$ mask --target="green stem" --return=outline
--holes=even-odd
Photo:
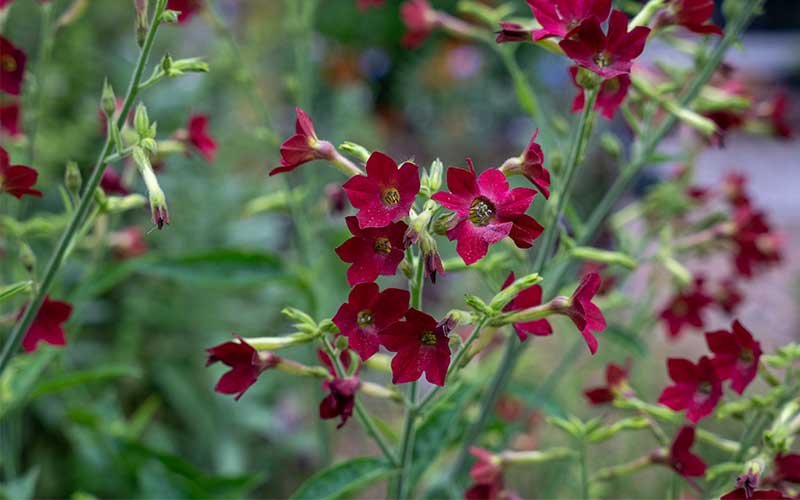
[[[37,293],[25,311],[22,317],[5,341],[0,357],[0,375],[2,374],[13,354],[16,350],[23,335],[29,329],[53,283],[75,234],[79,231],[82,221],[88,213],[93,201],[94,192],[99,185],[105,168],[105,158],[112,152],[112,139],[108,135],[95,164],[94,168],[85,186],[80,201],[47,266]],[[122,126],[126,117],[132,106],[137,94],[138,86],[151,51],[157,29],[160,24],[160,17],[165,8],[166,0],[159,0],[144,43],[134,70],[122,108],[118,118],[118,126]]]
[[[601,469],[591,477],[591,481],[607,481],[632,474],[650,466],[654,464],[651,455],[646,455],[626,463]]]
[[[586,445],[585,441],[581,441],[580,445],[579,456],[580,480],[580,499],[589,500],[589,481],[587,459]]]

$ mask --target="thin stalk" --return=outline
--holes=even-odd
[[[580,498],[587,500],[589,500],[589,482],[587,458],[586,442],[582,440],[580,444],[579,457],[580,481]]]
[[[111,138],[107,136],[91,175],[86,184],[79,203],[67,227],[62,235],[46,268],[37,293],[26,309],[22,317],[5,341],[0,357],[0,376],[16,350],[23,335],[30,327],[52,285],[75,235],[80,229],[82,220],[86,217],[92,204],[95,190],[99,186],[105,167],[105,159],[113,149]],[[139,85],[152,48],[156,32],[160,24],[159,19],[165,8],[166,0],[159,0],[137,62],[135,66],[117,123],[121,127],[131,108],[136,97]]]

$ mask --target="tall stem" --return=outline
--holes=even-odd
[[[78,205],[72,216],[68,225],[61,237],[45,271],[35,296],[24,312],[22,317],[5,341],[0,357],[0,376],[16,350],[23,335],[30,327],[52,285],[75,235],[81,227],[81,223],[88,213],[93,201],[94,192],[99,185],[106,165],[105,160],[114,147],[111,139],[108,135],[96,161],[93,171],[86,184]],[[158,0],[150,26],[133,72],[122,108],[117,119],[118,127],[122,126],[135,100],[140,82],[152,48],[156,32],[160,24],[160,18],[165,8],[166,0]]]

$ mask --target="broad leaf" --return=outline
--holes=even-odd
[[[395,471],[384,461],[376,458],[361,457],[349,460],[324,469],[318,472],[304,482],[291,498],[295,500],[307,499],[312,500],[317,500],[343,498],[351,498],[356,493],[374,482],[387,477]]]

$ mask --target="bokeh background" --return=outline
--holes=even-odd
[[[0,444],[8,496],[72,497],[286,497],[309,475],[330,462],[375,451],[353,422],[341,430],[317,418],[319,383],[269,372],[238,402],[212,391],[222,367],[205,368],[204,348],[229,339],[232,332],[251,337],[288,334],[292,326],[279,312],[285,306],[299,307],[317,318],[330,317],[346,297],[345,267],[332,250],[346,238],[346,228],[325,192],[343,179],[321,163],[307,164],[290,176],[267,177],[267,171],[278,163],[278,144],[293,131],[295,104],[312,114],[319,136],[336,144],[347,139],[426,166],[436,158],[459,167],[468,155],[481,167],[497,166],[522,150],[536,126],[519,108],[510,80],[496,54],[486,48],[436,34],[416,51],[403,47],[398,0],[361,12],[352,0],[324,0],[304,19],[299,0],[216,0],[216,16],[201,14],[188,24],[160,29],[153,59],[167,51],[176,58],[201,56],[211,65],[210,73],[169,80],[141,94],[162,137],[184,126],[190,113],[206,113],[220,150],[212,164],[195,155],[168,158],[159,176],[168,198],[172,222],[168,229],[146,234],[147,255],[123,262],[104,252],[98,258],[90,244],[74,255],[53,295],[70,299],[77,306],[67,329],[70,346],[61,354],[49,356],[43,370],[45,385],[28,404],[3,416]],[[98,118],[98,99],[105,76],[121,95],[137,54],[132,1],[93,1],[74,22],[58,31],[50,61],[29,76],[43,99],[34,163],[44,187],[61,182],[66,160],[76,160],[86,176],[103,139]],[[787,239],[784,263],[750,283],[740,318],[754,328],[769,349],[800,338],[797,304],[800,288],[800,142],[732,132],[723,147],[702,153],[697,171],[699,185],[717,186],[728,171],[740,170],[751,178],[753,195]],[[578,352],[567,377],[544,398],[536,389],[573,339],[548,338],[533,349],[508,393],[521,402],[499,412],[487,435],[487,444],[509,442],[523,449],[558,442],[541,422],[542,415],[572,411],[585,417],[592,414],[579,393],[600,380],[605,361],[636,357],[635,384],[653,399],[665,382],[664,357],[701,348],[699,334],[668,344],[660,326],[632,340],[607,341],[596,359]],[[791,122],[797,123],[800,68],[800,5],[794,0],[768,0],[766,10],[727,59],[759,92],[788,91]],[[547,112],[569,120],[573,89],[564,60],[528,45],[517,52],[523,71],[539,90]],[[499,281],[451,273],[426,291],[426,309],[439,314],[460,305],[463,291],[489,297]],[[30,0],[17,0],[4,26],[5,34],[32,56],[40,49],[40,5]],[[592,154],[581,174],[576,198],[580,212],[590,210],[614,176],[616,163],[600,152]],[[563,494],[568,475],[563,467],[520,471],[509,480],[520,490],[545,497]],[[291,215],[281,206],[253,213],[251,201],[289,189],[301,200],[302,212]],[[595,455],[596,465],[607,465],[635,455],[646,439],[633,437]],[[213,258],[200,268],[180,266],[187,258],[220,254],[250,257],[250,267],[231,269]],[[40,211],[59,212],[62,205],[55,189],[42,200],[24,205],[24,217]],[[673,164],[648,169],[629,201],[672,172]],[[67,373],[102,367],[88,383],[57,390]],[[136,224],[148,229],[149,216],[143,209],[111,221],[117,228]],[[713,259],[689,264],[719,277],[731,272],[727,263]],[[402,418],[396,407],[370,406],[390,425]],[[642,492],[663,489],[665,474],[654,474],[641,484]],[[54,240],[46,235],[30,242],[44,261]],[[286,351],[287,356],[313,363],[316,354],[307,346]],[[600,125],[629,141],[629,132],[620,120]],[[24,152],[29,144],[2,137],[3,146],[14,154]],[[457,1],[433,1],[435,7],[455,13]],[[680,132],[665,143],[665,150],[681,149]],[[644,60],[657,58],[666,48],[649,46]],[[711,317],[709,327],[723,327],[728,319]],[[643,284],[634,278],[626,286],[634,294]],[[71,2],[54,0],[54,10],[61,11]],[[524,1],[518,0],[517,13],[528,15]]]

